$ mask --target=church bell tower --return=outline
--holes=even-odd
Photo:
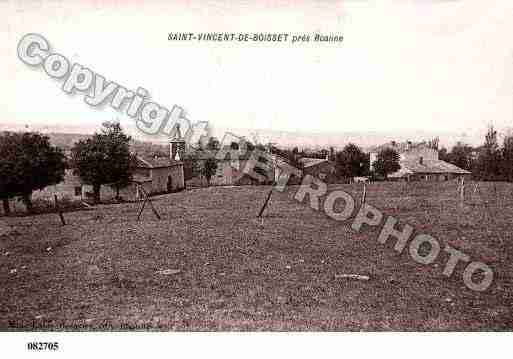
[[[177,124],[176,127],[175,135],[170,140],[170,158],[171,160],[180,161],[184,158],[185,152],[185,140],[182,135],[181,133],[179,124]]]

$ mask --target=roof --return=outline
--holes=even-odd
[[[159,168],[172,167],[180,164],[183,162],[173,160],[166,157],[147,157],[137,156],[136,159],[137,163],[136,166],[140,168]]]
[[[460,168],[454,165],[449,163],[442,160],[424,159],[422,164],[418,161],[414,161],[410,160],[400,161],[401,169],[398,171],[390,175],[389,177],[401,177],[407,174],[422,173],[445,174],[443,173],[464,174],[470,174],[471,172]]]
[[[217,151],[217,150],[212,151],[206,150],[199,150],[194,153],[195,159],[200,160],[205,160],[211,158],[215,158],[219,161],[224,160],[222,161],[239,160],[248,160],[251,156],[251,151],[237,150],[226,148],[220,153],[218,152],[222,150]],[[218,157],[225,155],[223,158],[218,158]]]
[[[313,166],[318,165],[325,162],[330,162],[326,159],[311,158],[305,157],[300,159],[299,160],[299,161],[305,168]]]
[[[278,166],[283,166],[287,165],[291,166],[290,161],[286,158],[277,154],[271,154],[272,162]]]
[[[153,180],[149,177],[138,174],[134,174],[132,178],[132,181],[138,183],[150,182]]]
[[[410,141],[400,142],[391,141],[384,144],[370,147],[367,152],[377,153],[385,149],[389,148],[393,149],[399,153],[403,153],[418,148],[423,148],[436,149],[430,146],[430,142],[424,141],[415,143]]]

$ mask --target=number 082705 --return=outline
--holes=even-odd
[[[37,351],[42,351],[46,350],[55,351],[59,349],[59,345],[58,342],[28,342],[27,344],[27,348],[28,350]]]

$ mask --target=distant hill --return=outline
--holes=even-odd
[[[220,140],[227,131],[238,136],[243,136],[253,142],[256,134],[257,142],[264,143],[272,142],[283,148],[291,148],[296,146],[302,149],[317,149],[333,147],[339,150],[349,143],[353,143],[365,149],[392,141],[403,142],[409,140],[416,142],[440,137],[440,145],[450,148],[459,140],[474,146],[481,144],[484,138],[483,129],[470,129],[461,133],[445,132],[436,130],[402,131],[366,131],[358,132],[286,131],[282,131],[270,129],[264,129],[254,130],[250,129],[220,128],[214,126],[212,134]],[[46,125],[42,126],[30,125],[30,129],[49,135],[53,143],[66,149],[71,148],[72,144],[81,139],[86,138],[96,130],[73,127],[61,128],[62,132],[55,126]],[[138,142],[159,145],[167,151],[167,139],[164,135],[150,136],[133,129],[127,128],[126,132]],[[8,130],[23,131],[28,127],[18,124],[0,124],[0,130]]]
[[[62,148],[65,151],[69,151],[74,145],[77,142],[91,137],[92,135],[88,134],[72,133],[61,133],[51,132],[49,133],[44,133],[44,135],[48,136],[52,145]],[[169,153],[169,149],[167,145],[143,141],[136,140],[132,140],[130,144],[131,151],[141,155],[152,156],[157,154],[161,156],[167,156]]]
[[[439,137],[440,141],[440,145],[450,148],[459,140],[472,145],[477,145],[482,142],[484,135],[478,131],[468,131],[465,133],[456,133],[433,130],[405,131],[369,131],[355,132],[291,131],[281,131],[270,129],[253,130],[243,129],[229,129],[225,131],[238,135],[243,136],[252,141],[256,135],[259,142],[264,144],[269,142],[276,143],[279,147],[290,148],[297,146],[300,149],[311,149],[318,150],[324,148],[334,147],[335,149],[340,150],[348,143],[353,143],[365,149],[392,141],[400,142],[409,141],[419,142]],[[225,133],[224,129],[214,128],[213,135],[221,139]]]
[[[49,136],[52,144],[59,147],[63,148],[65,150],[70,150],[76,142],[86,139],[91,137],[91,135],[84,134],[62,133],[45,133],[45,135]],[[139,154],[149,155],[153,156],[155,154],[167,155],[169,151],[167,146],[144,141],[132,140],[130,144],[131,151],[135,152]]]
[[[48,136],[52,145],[59,147],[65,150],[70,150],[76,142],[86,139],[91,137],[91,135],[84,134],[64,133],[44,133],[44,135]]]

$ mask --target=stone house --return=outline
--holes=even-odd
[[[311,175],[322,180],[327,183],[332,183],[336,182],[336,170],[335,163],[327,159],[312,158],[305,157],[298,160],[302,165],[303,176],[306,175]]]
[[[244,173],[244,170],[248,164],[249,156],[245,154],[238,157],[234,156],[217,160],[217,167],[216,171],[210,180],[210,185],[215,186],[248,185],[260,183],[259,181]],[[204,155],[200,154],[196,159],[198,167],[202,168],[209,155],[205,153]],[[197,185],[207,185],[207,181],[202,174],[198,177],[193,179],[191,182]]]
[[[131,183],[124,188],[120,189],[120,196],[125,200],[139,200],[142,196],[141,186],[150,195],[174,192],[185,189],[183,164],[179,159],[177,152],[181,151],[183,146],[179,143],[171,141],[169,157],[152,157],[136,156],[136,163]],[[92,186],[81,182],[80,178],[73,173],[73,169],[67,169],[65,173],[65,177],[62,182],[56,185],[47,187],[41,191],[34,191],[33,195],[33,199],[53,200],[54,195],[57,194],[59,198],[66,198],[70,200],[88,200],[92,198],[93,194]],[[102,201],[107,201],[115,199],[116,195],[116,189],[109,185],[102,185],[100,195]]]
[[[471,173],[452,164],[439,159],[438,149],[426,141],[415,144],[410,141],[403,143],[392,142],[375,148],[370,152],[370,158],[371,164],[375,161],[379,152],[385,148],[391,148],[397,151],[400,157],[399,163],[401,167],[397,172],[388,175],[388,178],[392,180],[419,181],[444,181],[462,177],[469,178]]]

